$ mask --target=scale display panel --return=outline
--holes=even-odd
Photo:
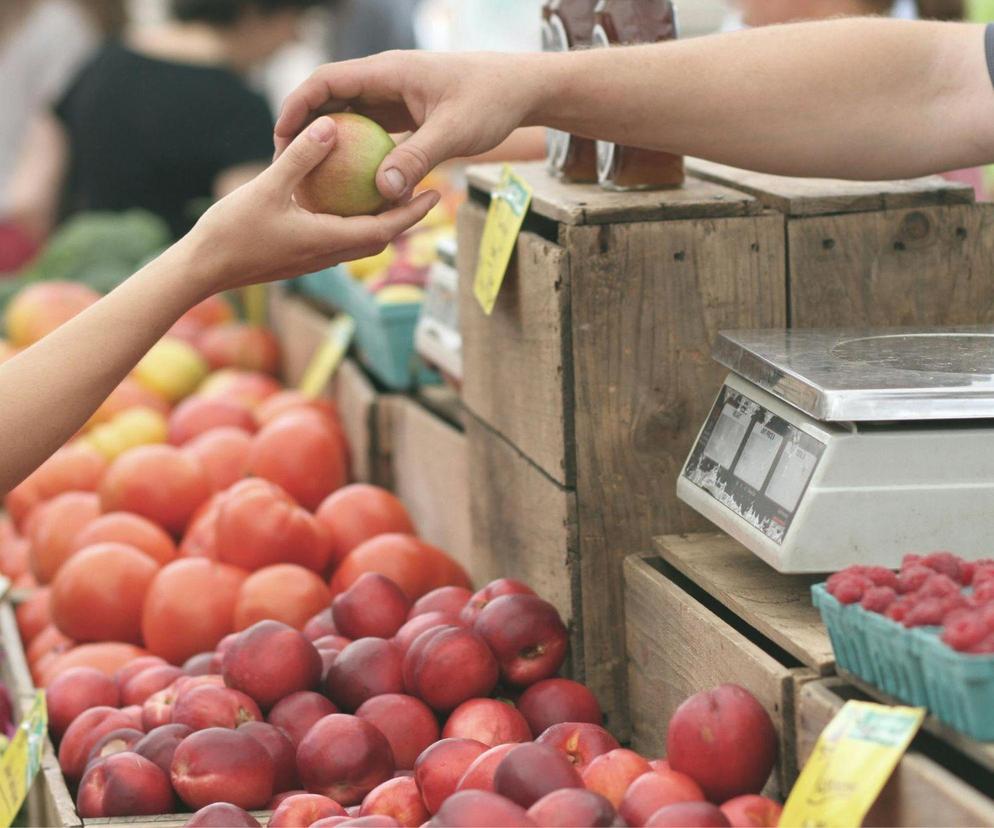
[[[765,408],[738,391],[725,385],[720,392],[683,471],[683,476],[777,544],[782,544],[800,501],[825,450],[825,444]]]

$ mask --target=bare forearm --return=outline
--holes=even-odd
[[[187,247],[182,241],[123,283],[115,291],[0,367],[0,492],[7,492],[72,436],[143,355],[187,309],[205,296]]]
[[[590,136],[673,151],[778,174],[858,178],[908,177],[994,161],[994,95],[985,64],[982,26],[966,24],[914,23],[881,19],[852,19],[784,26],[658,45],[540,56],[541,91],[527,120]]]

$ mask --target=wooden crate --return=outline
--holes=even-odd
[[[865,820],[866,826],[994,826],[994,775],[990,768],[966,761],[943,740],[924,732],[913,742]],[[847,699],[867,697],[841,678],[812,681],[800,688],[796,709],[797,756],[802,763],[808,758],[820,733]]]
[[[799,688],[809,681],[831,673],[834,663],[830,641],[806,595],[812,580],[806,576],[780,576],[729,537],[718,534],[666,536],[656,540],[655,553],[630,556],[625,562],[625,607],[632,742],[636,750],[649,755],[665,755],[666,726],[675,709],[692,693],[729,682],[748,688],[770,713],[781,739],[777,773],[769,786],[770,794],[785,795],[797,775],[794,702]]]

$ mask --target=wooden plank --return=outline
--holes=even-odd
[[[472,286],[486,212],[479,205],[468,203],[460,207],[458,222],[458,268],[460,275],[460,322],[463,339],[463,377],[462,396],[466,407],[521,450],[547,474],[561,484],[571,485],[573,449],[569,353],[569,285],[566,256],[561,248],[531,233],[521,233],[492,316],[486,316],[473,294]]]
[[[654,547],[663,559],[765,636],[821,675],[832,674],[835,662],[832,645],[818,611],[812,604],[810,589],[812,584],[824,580],[824,576],[784,575],[775,571],[738,542],[723,533],[662,536],[654,540]]]
[[[313,356],[324,339],[330,320],[327,316],[309,305],[302,299],[287,292],[285,286],[277,285],[270,289],[270,324],[280,340],[282,352],[282,372],[284,381],[293,387],[300,381]]]
[[[935,176],[905,180],[872,182],[779,176],[739,169],[699,159],[686,159],[687,170],[697,177],[743,191],[757,198],[763,205],[790,216],[803,216],[873,211],[950,204],[971,204],[975,197],[971,187]]]
[[[793,327],[875,326],[983,324],[994,320],[994,285],[989,277],[994,265],[994,204],[976,205],[886,211],[871,214],[826,216],[791,221],[788,228],[791,313]]]
[[[352,359],[345,359],[332,379],[329,391],[336,404],[350,449],[352,479],[361,482],[372,482],[374,478],[374,457],[376,450],[374,429],[375,425],[375,411],[379,397],[364,371]]]
[[[667,221],[692,218],[742,216],[760,212],[759,203],[743,192],[690,176],[683,187],[667,190],[628,192],[613,192],[592,184],[568,184],[547,174],[544,162],[513,164],[514,171],[527,181],[533,190],[531,206],[532,211],[555,221],[570,225],[601,224],[636,221]],[[471,166],[466,172],[470,186],[486,194],[492,193],[498,186],[504,164]]]
[[[633,748],[648,756],[664,756],[667,725],[674,711],[691,694],[731,681],[749,690],[771,715],[780,739],[780,758],[775,784],[767,789],[772,795],[788,790],[793,777],[794,677],[790,668],[759,647],[677,586],[653,565],[650,556],[633,555],[625,560],[625,611]]]
[[[577,478],[586,679],[609,709],[623,710],[626,698],[622,632],[614,622],[623,613],[622,561],[626,555],[651,549],[653,536],[712,528],[708,522],[677,499],[675,481],[726,372],[709,356],[719,329],[782,327],[785,323],[784,219],[774,213],[745,218],[564,228],[564,245],[570,252],[571,305]]]
[[[867,826],[994,826],[994,801],[941,764],[918,749],[920,739],[904,757],[874,805],[863,824]],[[827,679],[808,683],[800,689],[796,711],[797,754],[802,763],[808,758],[819,735],[847,698],[855,696],[840,679]]]
[[[473,415],[467,414],[472,535],[472,556],[467,567],[474,582],[481,584],[499,577],[512,577],[528,583],[540,596],[554,605],[570,627],[573,674],[582,679],[584,666],[581,619],[576,582],[578,575],[576,540],[576,493],[559,485],[520,452]],[[619,615],[611,623],[620,628]]]
[[[390,400],[391,452],[392,479],[394,491],[406,506],[421,538],[447,552],[464,566],[468,566],[473,557],[472,534],[470,518],[469,462],[467,440],[465,435],[417,403],[407,398],[398,397]]]

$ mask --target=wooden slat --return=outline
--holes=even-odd
[[[514,171],[527,181],[533,190],[531,208],[536,213],[563,224],[576,225],[639,221],[665,221],[691,218],[743,216],[758,213],[761,207],[751,196],[718,184],[689,177],[683,187],[677,189],[636,192],[612,192],[590,184],[568,184],[548,175],[543,162],[513,164]],[[503,163],[470,167],[466,172],[470,186],[488,195],[497,188],[503,169]]]
[[[994,800],[967,783],[937,761],[918,751],[913,743],[911,750],[903,758],[863,823],[867,826],[994,826]],[[796,711],[797,755],[802,764],[808,758],[820,733],[852,693],[840,679],[827,679],[808,683],[800,689]]]
[[[473,281],[486,210],[470,202],[460,207],[458,262],[460,277],[460,322],[463,339],[463,401],[470,410],[517,447],[559,484],[572,484],[572,411],[569,363],[569,285],[566,256],[561,248],[531,233],[522,233],[492,315],[486,317],[473,294]]]
[[[375,425],[375,409],[380,398],[364,371],[352,359],[345,359],[331,381],[330,394],[335,401],[350,449],[352,479],[361,482],[372,482],[375,474],[374,457],[376,450],[374,429]]]
[[[421,538],[441,548],[466,567],[471,562],[473,555],[470,509],[469,464],[467,440],[465,435],[414,401],[403,397],[389,399],[390,459],[394,491],[407,507]]]
[[[744,170],[698,159],[686,159],[687,170],[697,177],[740,190],[755,197],[764,205],[790,216],[803,216],[873,211],[950,204],[965,204],[975,201],[972,187],[934,176],[907,180],[870,182],[778,176]]]
[[[994,205],[982,204],[879,212],[871,214],[826,216],[790,221],[789,228],[791,320],[793,327],[876,326],[981,324],[994,320],[994,283],[989,276],[994,268]]]
[[[565,228],[564,243],[570,252],[575,431],[585,650],[588,682],[611,709],[622,710],[626,696],[622,633],[614,622],[623,610],[622,561],[626,555],[650,550],[653,536],[711,528],[707,521],[677,500],[675,481],[726,372],[711,359],[712,344],[721,329],[779,327],[785,324],[784,218],[770,214],[745,218]]]
[[[654,547],[661,557],[754,628],[819,674],[828,675],[834,670],[834,652],[825,627],[811,599],[810,585],[822,580],[824,576],[786,575],[778,573],[735,540],[722,533],[661,536],[655,539]]]
[[[313,356],[325,338],[330,318],[308,305],[304,300],[287,292],[284,285],[274,285],[270,290],[270,324],[280,340],[282,352],[282,372],[284,381],[293,387],[300,381]]]
[[[781,739],[778,783],[770,792],[783,792],[793,779],[793,702],[795,678],[790,669],[719,618],[653,567],[649,557],[634,555],[625,560],[625,610],[633,748],[648,756],[664,756],[667,725],[676,708],[691,694],[729,681],[748,689],[769,712]]]
[[[470,413],[467,422],[473,542],[473,555],[468,567],[473,581],[480,584],[499,577],[512,577],[528,583],[540,596],[554,605],[570,626],[574,675],[583,677],[582,633],[578,603],[576,545],[576,515],[575,494],[550,478],[515,448]],[[619,617],[612,622],[620,628]]]

